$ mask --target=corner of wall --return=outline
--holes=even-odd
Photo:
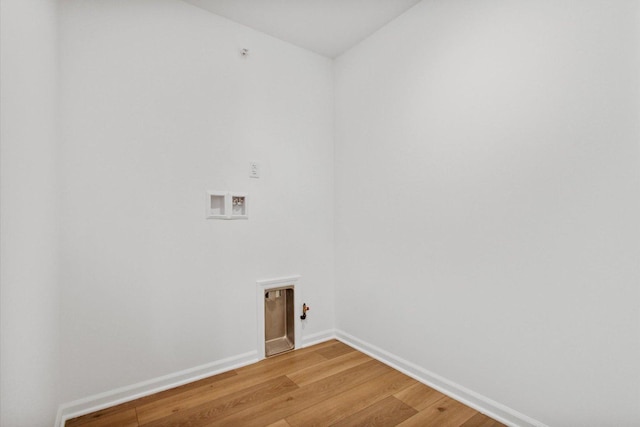
[[[508,407],[487,397],[466,388],[452,381],[404,359],[392,353],[357,338],[341,330],[336,330],[337,339],[354,348],[440,392],[492,418],[509,426],[517,427],[547,427],[545,424]]]

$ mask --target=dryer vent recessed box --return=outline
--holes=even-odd
[[[206,218],[211,219],[248,219],[247,198],[248,200],[247,194],[227,191],[208,191],[206,201]]]

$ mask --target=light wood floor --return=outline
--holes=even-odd
[[[496,427],[503,425],[338,341],[329,341],[321,344],[270,358],[254,364],[117,406],[67,421],[66,427],[144,426],[149,427],[172,426],[268,426],[272,427],[321,426],[404,426]]]

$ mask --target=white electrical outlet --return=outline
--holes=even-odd
[[[260,176],[260,167],[259,163],[255,162],[250,162],[250,170],[249,177],[252,178],[259,178]]]

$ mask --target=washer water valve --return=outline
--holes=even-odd
[[[305,304],[307,303],[303,303],[302,311],[303,313],[300,317],[300,319],[305,320],[307,316],[307,311],[311,310],[310,309],[310,307]]]

